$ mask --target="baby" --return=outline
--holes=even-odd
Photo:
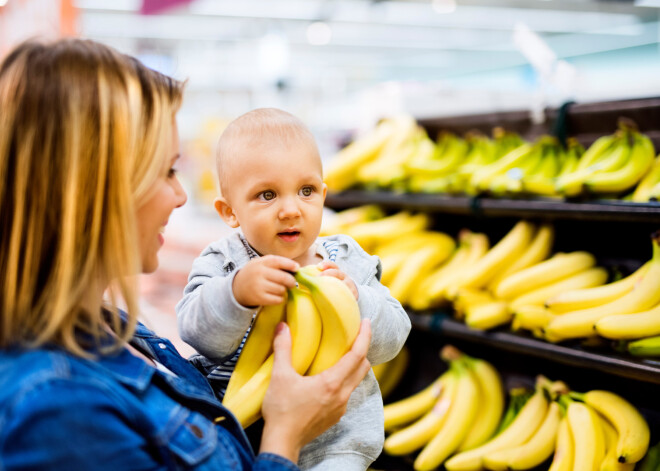
[[[345,282],[357,300],[362,317],[371,319],[372,336],[368,357],[373,366],[392,359],[402,347],[410,331],[410,320],[400,304],[379,281],[382,272],[379,258],[369,255],[350,237],[343,235],[319,237],[327,188],[323,181],[321,160],[313,135],[299,119],[284,111],[266,108],[250,111],[230,123],[220,138],[217,150],[217,167],[221,196],[215,200],[215,208],[222,219],[231,227],[239,230],[209,245],[194,262],[183,297],[176,307],[180,336],[203,356],[201,363],[219,397],[223,395],[258,308],[283,302],[287,289],[296,285],[292,272],[305,265],[318,264],[324,276],[333,276]],[[365,470],[380,454],[384,438],[382,398],[374,376],[371,371],[352,394],[345,414],[340,422],[302,449],[299,464],[302,469],[337,471]]]

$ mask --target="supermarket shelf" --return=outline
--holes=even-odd
[[[636,203],[612,200],[565,201],[546,198],[530,199],[503,199],[425,194],[408,194],[383,191],[362,191],[352,190],[339,193],[328,193],[325,206],[338,210],[366,204],[377,204],[389,209],[403,209],[454,214],[487,216],[538,217],[600,221],[643,222],[660,223],[660,202]]]
[[[555,344],[534,338],[530,335],[503,330],[481,331],[470,328],[464,324],[443,313],[423,314],[408,312],[413,326],[418,329],[440,333],[447,338],[454,338],[484,344],[520,354],[529,355],[573,366],[591,369],[619,376],[649,383],[660,384],[660,361],[648,359],[639,359],[612,352],[603,353],[583,348],[578,341],[570,343]]]

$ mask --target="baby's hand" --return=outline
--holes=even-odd
[[[267,255],[252,260],[239,270],[234,278],[232,286],[235,299],[240,304],[247,307],[252,307],[278,304],[284,301],[287,289],[296,286],[295,278],[291,273],[295,272],[300,268],[298,263],[288,258],[272,255]]]
[[[356,300],[359,298],[358,290],[353,280],[349,276],[339,269],[337,264],[333,262],[329,261],[322,261],[317,265],[322,271],[321,276],[332,276],[341,280],[347,285],[353,294]]]

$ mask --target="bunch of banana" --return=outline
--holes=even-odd
[[[376,220],[385,217],[384,211],[378,205],[363,205],[336,212],[329,212],[323,216],[320,235],[323,236],[345,233],[348,228],[357,224]]]
[[[338,192],[349,188],[358,183],[358,169],[377,159],[387,146],[387,150],[398,148],[405,137],[412,133],[416,126],[415,120],[407,115],[394,118],[382,120],[375,128],[357,139],[339,151],[330,161],[325,171],[325,182],[330,190]]]
[[[405,163],[405,168],[407,176],[407,189],[414,192],[421,191],[427,183],[450,174],[464,161],[468,148],[466,141],[452,133],[446,131],[439,134],[436,147],[435,152],[428,154],[419,154]]]
[[[657,200],[660,195],[660,155],[657,155],[652,165],[648,171],[643,177],[631,195],[630,199],[634,202],[646,202],[654,199]]]
[[[427,388],[408,398],[385,406],[385,428],[387,432],[392,432],[385,441],[384,450],[391,455],[402,455],[421,450],[414,463],[414,470],[430,470],[440,466],[447,457],[458,451],[475,447],[489,439],[495,431],[502,416],[504,400],[501,381],[498,373],[487,361],[466,356],[451,346],[445,346],[442,353],[443,358],[449,362],[449,369]]]
[[[555,183],[557,179],[569,174],[575,170],[584,151],[584,149],[578,141],[570,137],[567,141],[567,149],[565,150],[557,144],[550,146],[546,151],[543,158],[544,160],[535,171],[528,175],[523,176],[521,180],[521,189],[523,193],[548,197],[558,197],[555,187]]]
[[[628,120],[620,120],[618,130],[612,135],[602,137],[595,141],[584,154],[574,171],[557,179],[556,186],[557,193],[567,196],[575,196],[584,192],[612,194],[620,193],[633,187],[649,170],[653,163],[655,152],[653,145],[650,139],[638,131],[636,125]]]
[[[632,335],[636,329],[643,330],[645,326],[654,324],[656,315],[645,312],[660,303],[660,290],[657,289],[660,282],[660,233],[656,233],[652,236],[653,244],[653,256],[645,273],[637,283],[618,297],[603,304],[583,309],[565,312],[551,320],[544,330],[547,340],[558,341],[573,338],[590,337],[599,333],[598,323],[609,316],[631,314],[637,322],[629,327],[627,320],[616,317],[610,321],[604,321],[601,328],[606,335],[611,336],[616,335],[615,332],[622,331],[621,337]]]
[[[344,234],[351,236],[364,250],[370,253],[374,253],[376,247],[380,244],[401,238],[405,238],[412,233],[426,229],[430,224],[430,217],[424,213],[413,214],[407,211],[401,211],[394,214],[375,220],[354,224],[344,229]]]
[[[319,276],[320,272],[316,266],[308,266],[300,269],[294,276],[301,287],[288,290],[288,300],[279,306],[268,306],[261,309],[257,316],[231,378],[222,403],[234,414],[243,427],[249,426],[261,416],[261,406],[271,377],[274,359],[272,351],[272,342],[276,324],[285,319],[291,331],[292,347],[292,366],[300,374],[314,375],[333,365],[349,350],[359,330],[360,314],[356,300],[346,285],[335,277]]]
[[[405,345],[396,356],[390,361],[373,366],[373,371],[380,388],[381,394],[384,399],[397,387],[403,377],[409,362],[410,353],[408,348]]]

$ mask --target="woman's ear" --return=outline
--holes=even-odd
[[[226,224],[233,228],[236,228],[240,226],[239,222],[232,208],[224,197],[219,197],[214,200],[214,206],[217,212]]]

